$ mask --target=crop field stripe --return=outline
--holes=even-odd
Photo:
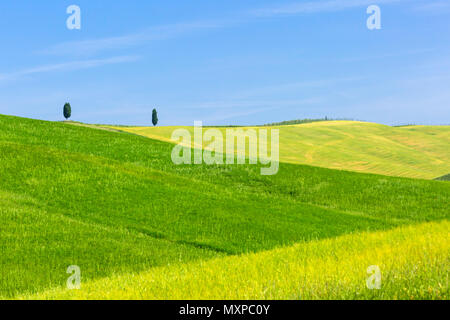
[[[251,129],[280,129],[280,158],[281,162],[308,164],[320,167],[407,177],[429,179],[433,179],[447,173],[450,169],[450,152],[448,147],[450,143],[450,126],[429,127],[425,126],[409,127],[392,127],[369,123],[350,121],[323,121],[319,122],[297,125],[266,127],[242,127],[238,129]],[[193,134],[193,127],[121,127],[107,126],[107,128],[128,132],[171,143],[171,133],[176,129],[181,128],[186,129]],[[231,128],[217,127],[223,134],[226,129],[235,129]],[[204,131],[210,128],[205,126]],[[355,166],[355,162],[361,164]]]
[[[24,292],[37,292],[49,287],[61,285],[67,280],[66,268],[70,265],[79,265],[82,269],[85,280],[95,279],[102,276],[109,276],[116,272],[137,272],[154,266],[196,259],[218,256],[216,252],[204,249],[200,249],[180,244],[174,244],[162,239],[155,239],[119,226],[112,227],[67,216],[59,213],[54,210],[49,211],[40,208],[39,202],[31,198],[0,191],[0,213],[2,246],[0,289],[0,296],[13,297]]]
[[[154,269],[140,274],[122,275],[85,283],[81,290],[54,289],[32,296],[22,296],[22,298],[43,299],[228,299],[449,299],[448,268],[450,261],[450,244],[447,240],[450,230],[450,222],[443,221],[393,229],[389,231],[347,235],[334,239],[321,240],[254,254],[235,256]],[[369,276],[367,268],[373,265],[380,267],[382,278],[380,290],[371,290],[366,287],[366,281]],[[429,280],[427,286],[421,286],[419,282],[425,278]]]

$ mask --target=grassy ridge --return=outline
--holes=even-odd
[[[150,267],[172,263],[181,263],[196,259],[221,256],[214,251],[154,238],[117,226],[113,227],[69,217],[54,210],[50,211],[41,208],[41,203],[30,198],[0,191],[1,234],[2,246],[0,289],[0,296],[11,297],[28,292],[37,292],[45,288],[63,285],[69,276],[65,273],[69,265],[78,265],[83,271],[83,276],[86,281],[110,275],[114,273],[138,272]]]
[[[407,221],[426,221],[448,217],[447,204],[450,198],[449,192],[450,186],[442,182],[407,179],[355,173],[281,163],[278,175],[263,178],[260,174],[260,167],[253,165],[216,166],[198,165],[189,165],[177,166],[172,163],[170,156],[173,145],[159,141],[137,136],[86,128],[63,124],[4,116],[0,116],[0,139],[7,147],[17,143],[15,149],[41,147],[44,153],[48,149],[59,151],[63,155],[70,153],[110,160],[141,170],[150,169],[157,173],[169,175],[176,180],[182,178],[205,184],[202,190],[209,190],[213,186],[220,188],[221,192],[237,197],[241,194],[251,193],[253,197],[271,197],[275,196],[294,201],[354,213],[369,215],[374,217],[403,219]],[[176,183],[169,186],[184,186],[188,189],[194,189],[184,183]],[[12,176],[20,174],[20,169],[14,172],[4,173]],[[8,153],[10,158],[14,158],[14,150]],[[18,186],[24,186],[16,180]],[[13,159],[11,165],[17,162]]]
[[[284,162],[306,164],[323,167],[396,176],[429,179],[433,179],[448,173],[450,169],[450,126],[422,126],[392,127],[371,123],[348,121],[322,121],[298,125],[272,127],[280,130],[280,160]],[[193,133],[192,127],[117,127],[117,129],[169,142],[173,131],[177,128],[185,128]],[[226,128],[217,128],[225,133]],[[261,130],[256,126],[255,130]]]
[[[450,230],[450,223],[446,221],[396,229],[387,232],[353,235],[295,245],[291,247],[249,255],[221,258],[206,262],[158,268],[138,275],[125,275],[87,283],[79,290],[56,289],[26,298],[39,299],[194,299],[449,299],[448,273],[450,245],[447,238]],[[366,286],[367,268],[372,265],[379,266],[381,273],[381,290],[369,290]]]
[[[444,181],[450,181],[450,174],[448,174],[446,175],[438,178],[435,180]]]
[[[174,166],[169,158],[173,145],[133,135],[64,124],[0,116],[0,224],[0,236],[4,240],[0,261],[3,276],[0,280],[0,296],[12,297],[24,292],[37,292],[65,284],[67,265],[80,265],[85,280],[93,280],[113,275],[144,271],[156,267],[249,252],[257,252],[314,240],[336,237],[350,233],[389,229],[400,225],[448,218],[449,184],[444,182],[384,177],[287,164],[282,164],[278,176],[262,177],[258,166]]]

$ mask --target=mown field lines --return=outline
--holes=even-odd
[[[450,126],[421,126],[391,127],[372,123],[349,121],[325,121],[298,125],[293,125],[273,127],[249,127],[244,129],[266,130],[271,128],[280,130],[280,160],[284,162],[306,164],[329,168],[396,176],[429,179],[433,179],[448,173],[450,169]],[[173,143],[170,139],[174,129],[183,128],[193,133],[193,127],[109,127],[111,128]],[[227,128],[219,128],[224,133]]]

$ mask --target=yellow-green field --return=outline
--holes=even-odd
[[[399,228],[390,231],[347,235],[338,238],[310,242],[260,253],[222,258],[201,262],[157,268],[138,274],[119,275],[83,284],[80,290],[57,289],[30,296],[19,297],[29,299],[281,299],[449,299],[448,273],[450,266],[450,244],[448,240],[450,229],[450,222],[444,221],[439,223],[431,223]],[[369,266],[378,266],[381,273],[380,289],[369,289],[366,284],[370,274],[366,272]]]
[[[450,126],[416,126],[392,127],[373,123],[349,121],[326,121],[306,124],[274,127],[268,127],[280,130],[280,162],[295,163],[338,169],[395,176],[428,179],[434,179],[450,173]],[[108,126],[108,127],[172,143],[171,138],[172,132],[176,129],[182,128],[187,129],[193,134],[193,127],[118,127]],[[228,128],[218,128],[223,132]],[[252,129],[261,130],[260,126]]]
[[[448,276],[450,260],[449,223],[450,182],[370,174],[282,162],[276,175],[261,175],[262,164],[176,165],[172,160],[173,143],[91,125],[42,121],[0,115],[0,234],[2,253],[0,257],[0,299],[219,299],[449,299]],[[384,157],[402,154],[405,144],[420,145],[423,154],[445,155],[448,138],[444,127],[422,127],[392,128],[364,123],[332,122],[305,126],[281,127],[281,149],[286,151],[288,132],[299,137],[298,150],[305,147],[305,139],[327,141],[332,133],[352,130],[355,142],[343,139],[348,145],[341,150],[363,153],[376,145],[373,141],[383,138],[382,131],[398,132],[398,144],[378,144],[378,161],[388,164]],[[367,267],[379,266],[382,278],[380,291],[366,288]],[[81,290],[69,291],[67,287],[69,266],[78,266],[81,273]],[[411,159],[405,153],[405,160],[400,158],[394,165],[411,169]],[[362,130],[374,132],[370,141],[363,141]],[[141,130],[165,130],[168,136],[173,128],[145,129]],[[297,145],[292,137],[292,150]],[[431,155],[429,163],[437,160]]]

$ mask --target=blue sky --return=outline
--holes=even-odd
[[[0,113],[49,120],[62,120],[62,106],[67,100],[73,105],[72,119],[85,122],[136,125],[150,125],[152,108],[157,108],[161,125],[193,125],[194,120],[200,120],[209,125],[242,124],[258,124],[293,119],[326,117],[355,119],[390,124],[450,124],[450,0],[342,0],[290,1],[242,0],[161,1],[136,0],[120,1],[81,0],[63,1],[8,1],[0,2],[0,32],[2,43],[0,54]],[[381,8],[382,30],[368,30],[366,8],[374,3]],[[81,8],[81,30],[68,30],[66,7],[74,4]]]

